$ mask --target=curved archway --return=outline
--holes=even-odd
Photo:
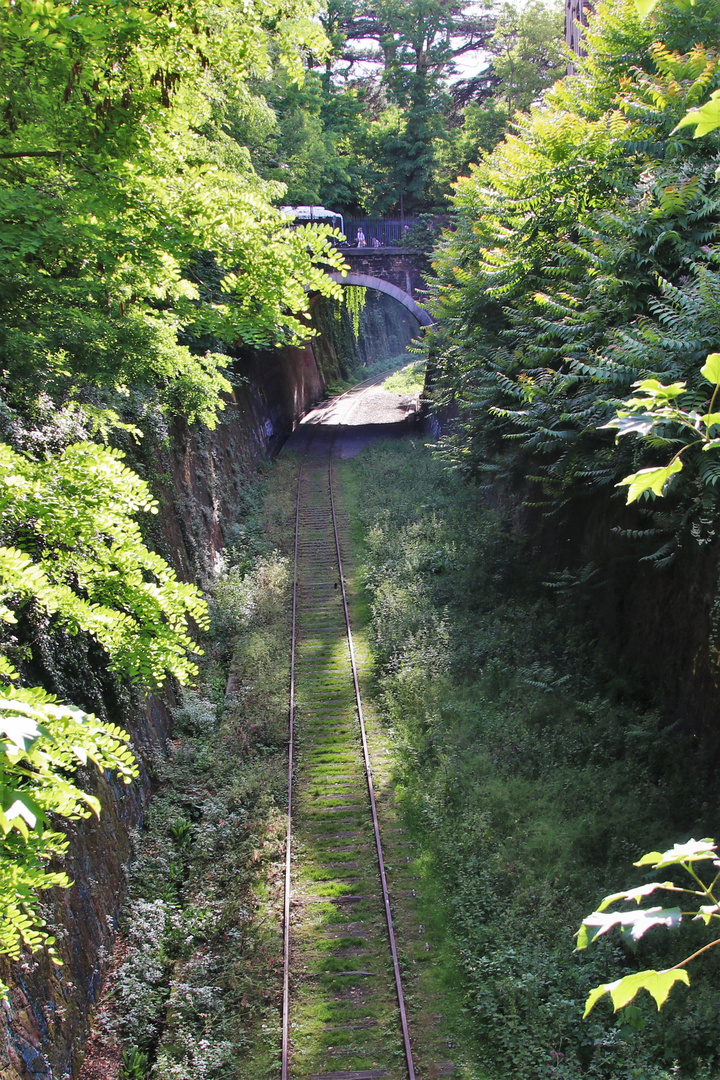
[[[368,275],[351,272],[345,275],[334,273],[330,275],[332,279],[342,285],[353,286],[359,286],[374,289],[391,296],[404,306],[418,321],[422,326],[433,325],[433,320],[426,310],[420,307],[408,293],[396,286],[382,279]]]

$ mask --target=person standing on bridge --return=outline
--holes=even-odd
[[[356,246],[359,248],[364,248],[366,245],[366,240],[362,225],[357,229],[356,240]]]

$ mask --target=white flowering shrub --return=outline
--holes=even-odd
[[[163,941],[167,918],[167,903],[162,900],[147,901],[140,899],[130,903],[128,913],[128,942],[127,957],[119,970],[115,985],[115,993],[121,1006],[123,1035],[126,1045],[144,1048],[152,1044],[156,1038],[166,999],[166,963],[163,957]]]
[[[230,1061],[235,1045],[227,1041],[215,1042],[207,1038],[196,1038],[192,1033],[183,1032],[178,1042],[174,1044],[172,1050],[161,1048],[151,1075],[153,1080],[207,1080],[214,1075]]]
[[[218,636],[235,634],[252,621],[265,623],[275,615],[284,601],[289,580],[289,559],[277,552],[258,558],[252,570],[246,573],[244,565],[231,567],[215,584],[210,605],[212,633]]]
[[[183,693],[182,703],[173,710],[176,734],[196,734],[200,732],[215,730],[217,723],[217,706],[196,690],[187,689]]]

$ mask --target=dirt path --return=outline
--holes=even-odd
[[[317,449],[324,440],[326,445],[332,444],[335,458],[346,459],[353,457],[365,447],[380,439],[403,437],[415,429],[419,419],[419,393],[407,394],[394,393],[383,389],[382,384],[391,372],[383,372],[339,396],[323,402],[307,413],[289,439],[284,449],[302,456],[312,442]]]

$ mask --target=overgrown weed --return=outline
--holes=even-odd
[[[425,359],[405,364],[386,379],[382,384],[384,389],[390,392],[408,394],[419,393],[423,390],[425,379]]]
[[[122,1042],[126,1074],[155,1080],[274,1079],[277,1069],[282,972],[282,860],[285,830],[290,561],[280,549],[291,536],[296,468],[292,460],[275,464],[271,487],[262,477],[249,488],[210,599],[211,629],[201,642],[205,651],[197,686],[185,692],[174,714],[174,736],[167,759],[158,764],[159,790],[148,811],[131,872],[129,898],[123,914],[124,958],[99,1014],[99,1025]]]
[[[533,558],[528,542],[470,488],[434,460],[429,449],[415,440],[377,445],[343,467],[345,489],[356,494],[356,539],[362,533],[364,579],[370,602],[379,702],[395,743],[395,774],[405,814],[459,965],[463,1009],[476,1046],[477,1065],[492,1077],[618,1080],[711,1077],[720,1061],[720,1037],[709,1019],[715,1007],[718,964],[710,959],[688,993],[675,992],[659,1019],[652,1002],[642,1002],[629,1025],[607,1011],[582,1020],[584,1001],[590,987],[633,970],[633,965],[665,967],[674,962],[673,940],[645,940],[637,958],[609,941],[593,957],[573,956],[573,932],[598,898],[625,880],[628,862],[656,844],[661,850],[683,834],[714,835],[719,823],[700,784],[694,752],[652,705],[652,687],[634,687],[631,673],[607,670],[593,628],[567,599],[544,586],[542,566]]]

